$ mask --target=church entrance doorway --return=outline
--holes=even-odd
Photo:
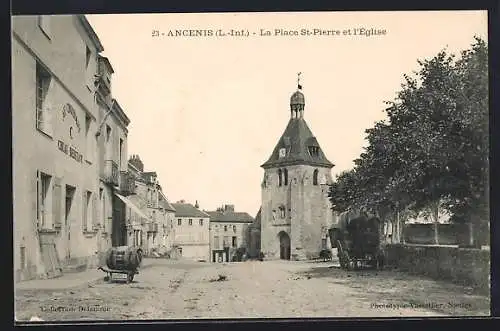
[[[290,260],[291,247],[290,243],[290,239],[289,235],[285,232],[281,231],[278,235],[280,243],[280,259],[289,260]]]

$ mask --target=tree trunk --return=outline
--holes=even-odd
[[[400,224],[400,217],[399,210],[400,209],[396,210],[396,233],[395,231],[396,237],[396,241],[397,243],[401,243],[401,239]]]
[[[434,220],[434,240],[436,245],[439,245],[439,235],[438,231],[439,219],[439,203],[437,203],[434,208],[433,212]]]
[[[472,246],[474,245],[474,229],[473,222],[472,219],[469,223],[469,245]]]

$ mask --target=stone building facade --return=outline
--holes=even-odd
[[[253,223],[248,227],[247,236],[248,248],[247,253],[249,258],[258,258],[261,250],[261,244],[260,240],[261,232],[261,210],[260,208],[256,215]]]
[[[128,197],[120,197],[127,206],[126,215],[127,245],[141,248],[146,256],[154,254],[161,254],[166,252],[169,248],[169,237],[171,230],[171,225],[176,211],[168,201],[162,190],[156,172],[145,172],[143,163],[138,155],[132,155],[128,163],[129,174],[134,178],[134,184],[135,194]]]
[[[197,204],[193,205],[182,200],[172,205],[175,210],[175,218],[171,225],[171,232],[172,248],[169,255],[173,258],[183,258],[191,260],[199,260],[210,261],[210,233],[209,229],[210,215],[199,209]]]
[[[328,246],[327,231],[331,224],[333,215],[327,195],[328,187],[332,182],[331,169],[334,165],[326,158],[317,140],[309,128],[304,118],[305,100],[300,84],[299,89],[291,96],[290,103],[291,117],[285,130],[274,149],[269,159],[261,166],[264,170],[264,177],[262,183],[261,228],[261,250],[266,258],[297,259],[307,259],[319,256],[319,252]]]
[[[35,16],[17,16],[12,18],[12,37],[13,175],[14,255],[15,281],[41,277],[53,277],[70,268],[95,266],[98,262],[99,252],[110,245],[103,233],[107,231],[111,234],[113,229],[106,230],[107,215],[102,211],[100,175],[104,173],[99,148],[102,118],[101,109],[97,102],[100,64],[103,47],[94,31],[83,15]],[[126,141],[126,128],[128,121],[123,111],[115,108],[112,112],[121,120],[122,138]],[[126,143],[123,143],[121,152],[126,155]]]
[[[210,216],[210,236],[211,258],[211,262],[224,261],[232,261],[237,249],[241,249],[246,252],[249,246],[248,237],[249,226],[255,221],[247,212],[236,212],[233,205],[225,205],[217,210],[207,212]]]

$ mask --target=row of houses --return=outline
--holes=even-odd
[[[15,280],[55,277],[65,272],[98,266],[109,247],[126,245],[142,247],[146,254],[166,254],[206,260],[211,260],[211,245],[218,247],[220,237],[232,246],[243,245],[240,225],[253,219],[239,214],[234,223],[223,213],[210,214],[184,202],[171,204],[163,192],[156,172],[146,171],[138,155],[128,156],[128,127],[131,121],[112,93],[113,66],[103,54],[104,48],[95,32],[84,15],[42,15],[38,16],[15,16],[12,21],[12,90],[14,265]],[[215,235],[220,231],[232,230],[232,235]]]

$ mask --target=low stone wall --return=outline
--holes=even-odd
[[[409,273],[424,275],[436,279],[450,280],[450,281],[475,288],[482,292],[489,293],[490,285],[490,251],[477,249],[436,246],[389,244],[385,248],[387,263]]]

